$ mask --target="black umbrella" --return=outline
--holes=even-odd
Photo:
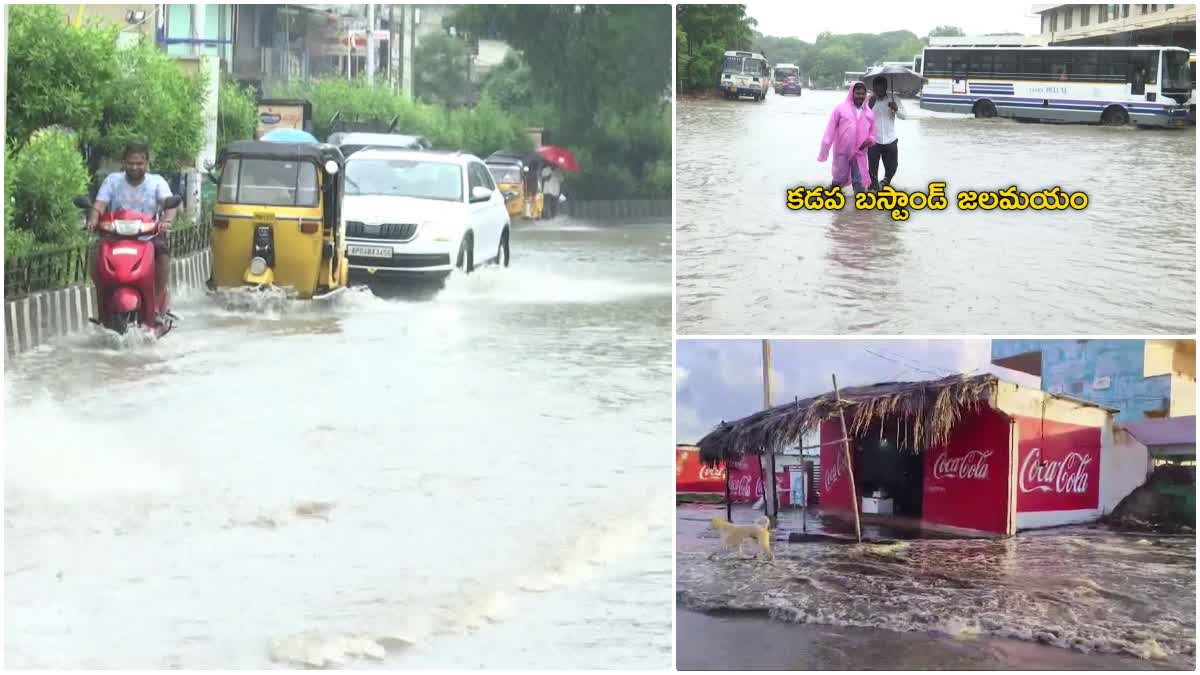
[[[909,79],[909,84],[922,84],[927,81],[922,75],[904,66],[891,65],[871,67],[863,76],[864,82],[879,75],[887,76],[889,83],[889,89],[892,93],[892,97],[894,100],[894,79],[900,79],[903,84]]]

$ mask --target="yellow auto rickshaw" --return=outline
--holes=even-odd
[[[543,197],[538,170],[540,158],[511,152],[501,151],[490,155],[485,162],[505,199],[510,218],[539,219],[542,213]]]
[[[302,299],[322,299],[347,288],[349,270],[341,212],[344,183],[344,158],[337,148],[327,144],[239,141],[228,144],[219,156],[212,178],[218,183],[211,228],[212,272],[209,290],[279,287]]]

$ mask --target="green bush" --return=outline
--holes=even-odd
[[[116,47],[117,27],[90,25],[75,27],[66,24],[61,7],[56,5],[13,5],[9,7],[6,139],[9,145],[20,149],[36,129],[57,124],[76,130],[82,143],[90,143],[99,137],[103,112],[119,68]]]
[[[88,171],[78,150],[76,138],[60,129],[51,128],[35,132],[21,152],[7,159],[5,189],[12,213],[11,227],[27,232],[40,245],[67,245],[83,240],[81,212],[72,204],[73,197],[88,192]],[[6,216],[6,239],[10,223]]]
[[[257,104],[254,92],[250,87],[244,87],[233,81],[222,79],[219,89],[217,147],[218,152],[231,141],[253,139],[257,124]]]
[[[15,156],[10,149],[5,148],[5,165],[9,167],[4,176],[4,193],[5,197],[4,212],[4,256],[6,260],[12,258],[27,255],[32,249],[34,245],[34,238],[32,232],[15,228],[15,208],[16,200],[13,189],[15,172],[13,170]]]
[[[190,76],[181,70],[176,60],[153,46],[143,45],[120,52],[119,58],[122,68],[119,76],[107,87],[104,120],[107,131],[97,144],[102,156],[119,159],[127,142],[138,140],[148,143],[151,151],[152,170],[159,173],[171,173],[192,164],[203,143],[205,122],[203,112],[206,90],[203,76]]]

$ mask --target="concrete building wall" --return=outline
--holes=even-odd
[[[74,22],[80,15],[85,23],[92,20],[99,20],[119,26],[124,31],[135,32],[154,40],[156,25],[156,14],[157,4],[114,4],[110,5],[98,4],[64,4],[59,5],[68,21]],[[127,18],[127,12],[136,11],[144,12],[144,20],[139,23],[130,23]]]
[[[1101,457],[1100,507],[1103,514],[1109,514],[1121,500],[1145,482],[1146,477],[1152,468],[1152,461],[1147,447],[1139,442],[1128,432],[1118,429],[1113,433],[1113,443]]]
[[[1136,44],[1140,41],[1136,39],[1121,41],[1122,37],[1134,38],[1137,34],[1149,31],[1161,32],[1165,35],[1173,27],[1185,30],[1190,23],[1193,32],[1189,43],[1194,46],[1194,27],[1196,15],[1196,4],[1175,4],[1168,9],[1166,4],[1140,4],[1082,4],[1064,5],[1046,4],[1033,6],[1034,12],[1041,15],[1040,27],[1041,35],[1053,44],[1074,42],[1092,44],[1115,42],[1119,44]]]
[[[1179,374],[1171,374],[1171,392],[1169,417],[1191,416],[1196,414],[1196,384],[1195,377]]]
[[[992,340],[992,362],[1010,367],[1019,362],[1027,364],[1019,368],[1027,373],[1028,364],[1037,361],[1044,391],[1064,394],[1119,409],[1117,422],[1136,421],[1148,416],[1163,416],[1170,413],[1173,400],[1172,386],[1176,381],[1172,374],[1177,367],[1186,367],[1187,357],[1173,355],[1179,341],[1103,340]],[[1178,408],[1184,410],[1194,406],[1194,373],[1190,400],[1185,381]]]

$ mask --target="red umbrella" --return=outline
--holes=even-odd
[[[570,151],[558,146],[540,146],[537,151],[540,156],[552,164],[562,169],[577,172],[579,171],[579,167],[574,156]]]

